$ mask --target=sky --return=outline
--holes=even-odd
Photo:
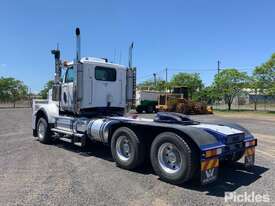
[[[39,91],[49,79],[53,79],[54,69],[54,60],[50,50],[55,48],[58,42],[63,60],[73,60],[75,56],[75,39],[74,32],[76,27],[80,27],[81,33],[81,56],[106,57],[109,61],[127,65],[128,59],[128,50],[130,43],[134,40],[133,63],[137,68],[137,78],[139,82],[153,78],[153,73],[157,73],[159,78],[165,78],[164,68],[168,68],[168,79],[178,72],[195,72],[199,73],[205,85],[210,85],[217,70],[217,61],[221,60],[221,68],[237,68],[250,74],[254,67],[266,61],[275,51],[275,0],[172,0],[168,1],[160,0],[156,1],[137,0],[133,1],[119,0],[89,0],[85,1],[53,0],[0,0],[0,76],[6,77],[10,76],[21,80],[35,92]]]

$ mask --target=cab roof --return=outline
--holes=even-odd
[[[112,63],[108,62],[108,60],[103,58],[91,57],[84,57],[80,59],[80,61],[81,63],[90,64],[98,63],[103,64],[107,66],[112,66],[119,67],[124,69],[128,68],[126,66],[119,64]],[[72,61],[70,62],[66,62],[66,65],[69,66],[73,65],[75,63]]]
[[[100,63],[105,64],[110,66],[114,66],[121,67],[126,69],[126,66],[118,64],[108,62],[108,60],[103,58],[89,57],[85,57],[81,58],[80,62],[85,63]]]

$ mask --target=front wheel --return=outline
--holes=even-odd
[[[50,143],[52,140],[52,136],[47,120],[45,118],[42,117],[38,120],[37,125],[37,136],[39,141],[46,144]]]
[[[196,168],[197,164],[194,154],[195,152],[186,142],[185,140],[180,137],[176,134],[171,132],[165,132],[158,135],[153,142],[151,146],[150,157],[153,168],[157,175],[162,179],[167,182],[175,184],[180,184],[187,181],[191,179]]]
[[[143,163],[144,161],[144,147],[134,132],[130,129],[126,127],[121,127],[116,130],[113,135],[111,141],[111,149],[112,155],[118,166],[123,168],[126,169],[133,169],[137,167]]]

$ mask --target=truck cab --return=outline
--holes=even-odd
[[[81,80],[79,89],[81,93],[80,104],[80,112],[85,114],[98,112],[106,109],[110,111],[116,112],[122,114],[126,105],[126,83],[131,84],[127,75],[127,67],[117,64],[108,63],[106,59],[103,59],[91,57],[85,57],[80,59],[79,65],[81,70]],[[62,78],[61,89],[60,107],[62,112],[74,112],[74,99],[76,91],[77,71],[77,65],[73,63],[67,63],[65,68],[64,77]]]

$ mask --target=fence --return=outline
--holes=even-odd
[[[232,103],[231,108],[231,110],[240,111],[255,111],[254,104],[244,104]],[[264,103],[258,103],[257,106],[257,111],[275,112],[275,103],[271,102],[266,102]],[[228,105],[226,104],[221,103],[217,103],[213,105],[213,109],[216,110],[228,110]]]
[[[31,108],[32,106],[32,99],[28,100],[22,100],[14,102],[0,102],[0,109],[7,108]],[[253,111],[255,110],[254,105],[253,103],[238,103],[238,101],[234,101],[231,106],[231,109],[237,111]],[[275,103],[272,99],[272,101],[267,101],[258,103],[257,106],[257,111],[264,111],[271,112],[275,112]],[[228,105],[224,103],[218,102],[216,102],[216,103],[212,105],[214,110],[228,110]]]
[[[7,108],[31,108],[32,106],[32,100],[19,100],[21,101],[11,102],[0,102],[0,109]]]

